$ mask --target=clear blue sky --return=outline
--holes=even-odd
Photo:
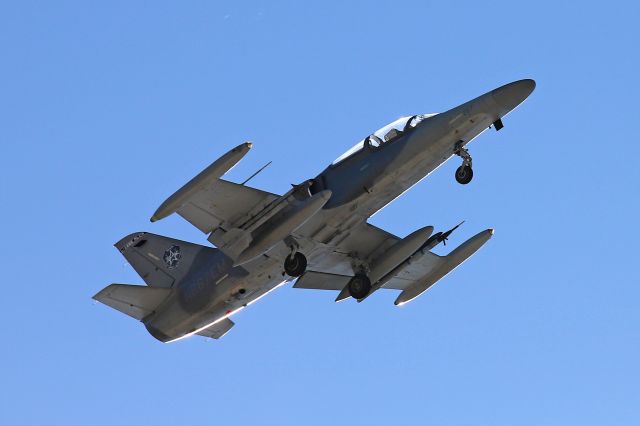
[[[640,280],[638,276],[638,85],[638,7],[636,2],[421,2],[314,4],[306,2],[56,2],[0,2],[0,191],[3,246],[0,309],[4,340],[0,356],[0,424],[238,424],[309,425],[430,424],[475,425],[639,424],[640,420]],[[496,235],[475,257],[420,298],[402,308],[393,307],[394,292],[378,293],[362,304],[333,302],[333,294],[281,288],[235,317],[236,327],[219,342],[196,338],[169,345],[159,344],[135,321],[90,300],[92,295],[110,282],[142,283],[111,244],[130,232],[145,230],[205,244],[205,237],[177,216],[152,225],[148,219],[163,199],[232,146],[251,139],[255,147],[229,177],[241,181],[269,159],[275,163],[252,183],[275,193],[315,175],[353,143],[400,115],[442,111],[505,83],[531,77],[539,84],[530,99],[507,118],[501,133],[487,132],[470,145],[476,177],[469,186],[458,185],[452,175],[459,161],[451,161],[371,220],[401,237],[429,223],[440,229],[468,220],[451,239],[451,247],[486,227],[496,227]]]

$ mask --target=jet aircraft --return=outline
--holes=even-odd
[[[502,118],[524,101],[535,88],[534,80],[526,79],[507,84],[442,113],[407,116],[396,120],[358,142],[315,177],[292,187],[286,194],[278,195],[220,178],[243,158],[253,145],[247,142],[230,150],[163,202],[150,219],[154,222],[176,213],[203,232],[214,247],[200,245],[146,232],[132,233],[114,244],[147,285],[111,284],[96,294],[95,299],[142,322],[151,335],[162,342],[172,342],[195,334],[218,339],[235,325],[229,317],[286,282],[296,279],[294,288],[338,291],[336,302],[351,298],[361,303],[381,288],[400,291],[394,304],[402,305],[416,298],[471,256],[492,237],[493,229],[487,229],[475,235],[445,256],[436,255],[430,250],[446,240],[455,229],[434,233],[433,226],[426,226],[402,238],[367,223],[367,219],[455,155],[462,161],[454,177],[461,184],[468,184],[473,176],[472,159],[466,147],[469,142],[491,126],[498,130],[503,127]]]

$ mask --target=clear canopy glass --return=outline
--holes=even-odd
[[[387,142],[393,139],[399,135],[404,130],[407,123],[412,117],[401,117],[373,133],[373,136],[375,136],[383,142]]]
[[[359,142],[335,160],[333,161],[332,165],[338,164],[363,149],[366,141],[374,148],[391,141],[399,136],[405,131],[416,126],[419,123],[425,119],[438,114],[436,112],[431,114],[426,114],[410,116],[405,116],[398,119],[378,130],[368,137]]]
[[[365,142],[364,138],[363,140],[359,142],[344,153],[335,160],[333,161],[332,165],[333,165],[337,164],[356,153],[364,148],[364,140]]]

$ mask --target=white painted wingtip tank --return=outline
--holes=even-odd
[[[492,237],[494,233],[494,229],[490,228],[475,235],[459,246],[446,256],[442,265],[429,273],[415,284],[405,290],[399,295],[394,304],[400,306],[409,302],[419,296],[434,284],[469,258]]]

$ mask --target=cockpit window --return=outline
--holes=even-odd
[[[416,125],[425,119],[434,116],[438,114],[436,113],[428,113],[430,114],[425,114],[415,115],[411,117],[407,124],[408,126],[412,127],[416,127]]]
[[[366,143],[370,146],[374,147],[375,148],[379,147],[383,142],[381,139],[374,135],[371,135],[365,139],[365,143]]]
[[[387,142],[393,139],[400,135],[404,129],[407,123],[412,117],[402,117],[376,131],[373,135],[376,136],[385,142]]]
[[[341,162],[364,148],[364,140],[362,140],[355,145],[331,163],[333,164],[331,165],[335,165]]]
[[[374,148],[378,148],[383,144],[390,142],[400,136],[405,132],[417,126],[418,123],[429,117],[431,117],[438,114],[426,114],[402,117],[398,119],[378,130],[354,146],[335,160],[331,165],[335,165],[341,162],[355,154],[364,148],[365,144]]]

